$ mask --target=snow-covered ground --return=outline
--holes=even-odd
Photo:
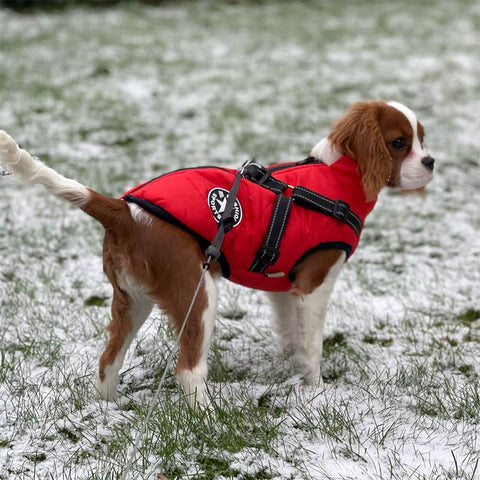
[[[281,358],[272,339],[269,306],[263,295],[223,282],[209,383],[218,408],[208,416],[196,415],[187,409],[170,375],[134,466],[133,478],[152,478],[160,471],[169,478],[224,479],[480,479],[480,323],[480,6],[479,1],[268,2],[264,4],[208,2],[172,4],[156,8],[132,4],[114,8],[19,15],[3,9],[0,13],[0,126],[52,167],[103,193],[119,196],[128,187],[174,168],[214,163],[235,166],[252,157],[263,163],[301,159],[352,101],[374,98],[396,99],[412,107],[427,130],[426,143],[437,162],[435,178],[424,197],[383,192],[368,222],[357,251],[342,272],[330,305],[323,370],[330,387],[324,393],[302,388],[288,359]],[[121,380],[119,404],[99,402],[93,390],[97,358],[105,342],[111,291],[101,269],[101,229],[85,215],[36,188],[24,187],[10,177],[0,177],[0,479],[120,479],[130,449],[174,343],[160,311],[153,314],[131,348]]]

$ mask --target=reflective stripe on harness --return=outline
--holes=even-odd
[[[355,213],[351,211],[348,203],[340,199],[334,200],[319,194],[302,186],[293,187],[292,193],[292,197],[297,204],[335,218],[351,227],[355,232],[357,236],[359,236],[363,225],[362,221]]]
[[[267,268],[275,263],[279,256],[279,247],[288,219],[292,202],[292,198],[279,194],[276,199],[275,204],[267,231],[264,241],[256,255],[255,259],[249,269],[252,272],[263,273]]]

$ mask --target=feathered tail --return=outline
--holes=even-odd
[[[32,156],[25,149],[20,149],[14,139],[4,131],[0,130],[0,162],[7,170],[24,182],[30,184],[41,184],[50,192],[77,206],[101,223],[108,230],[113,229],[121,222],[131,218],[129,210],[124,201],[104,196],[90,189],[76,181],[65,177]]]

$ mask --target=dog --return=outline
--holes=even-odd
[[[260,170],[265,178],[242,178],[233,210],[229,232],[225,235],[221,257],[214,261],[205,276],[179,344],[179,354],[175,373],[191,405],[208,405],[208,396],[206,391],[207,359],[216,315],[217,293],[215,278],[222,274],[243,285],[268,291],[273,304],[277,328],[282,348],[293,355],[302,376],[310,384],[322,386],[321,364],[323,332],[328,302],[336,279],[345,261],[355,250],[366,217],[373,207],[380,190],[386,186],[406,190],[422,189],[433,178],[434,160],[423,147],[424,128],[410,109],[398,102],[375,101],[354,103],[333,126],[331,132],[311,150],[307,161]],[[51,192],[75,205],[101,223],[105,230],[103,257],[104,270],[113,287],[112,320],[108,327],[109,339],[100,359],[96,388],[105,400],[114,400],[117,395],[117,381],[128,347],[156,304],[171,318],[178,333],[207,259],[204,249],[213,238],[234,177],[229,169],[210,168],[187,169],[171,173],[130,190],[120,199],[106,197],[73,180],[66,178],[20,149],[12,138],[2,130],[0,134],[0,160],[6,169],[26,183],[43,185]],[[179,219],[179,209],[189,212],[200,210],[199,226],[192,228]],[[205,178],[221,169],[221,180],[206,182]],[[168,183],[177,177],[186,177],[182,187]],[[201,200],[189,199],[190,192],[201,189]],[[318,231],[330,232],[325,240],[320,239]],[[300,250],[288,257],[296,244],[301,244]],[[247,188],[260,192],[257,201]],[[307,240],[306,229],[313,231],[313,240]],[[248,216],[253,217],[253,227],[246,227]],[[162,197],[160,206],[153,201],[152,196]],[[322,189],[332,190],[329,194],[340,197],[331,199]],[[260,237],[254,237],[252,230],[260,230]],[[307,210],[313,215],[313,221],[307,220]],[[245,253],[246,245],[254,253]],[[247,232],[242,240],[242,227]]]

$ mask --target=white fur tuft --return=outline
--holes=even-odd
[[[332,164],[336,161],[342,156],[342,152],[332,145],[328,137],[325,137],[311,150],[310,155],[328,165]]]
[[[102,381],[98,375],[95,385],[95,388],[102,400],[113,401],[117,400],[118,396],[117,390],[118,376],[119,367],[116,365],[107,365],[104,369],[104,373],[105,377]]]
[[[128,206],[130,210],[130,213],[135,222],[149,226],[151,226],[153,222],[153,217],[146,211],[135,203],[128,202]]]
[[[86,204],[89,198],[89,192],[86,187],[74,180],[66,178],[47,166],[37,159],[33,158],[26,150],[19,148],[14,139],[5,132],[0,130],[0,163],[10,172],[14,175],[19,177],[23,182],[30,184],[42,184],[49,191],[71,202],[80,207]]]

